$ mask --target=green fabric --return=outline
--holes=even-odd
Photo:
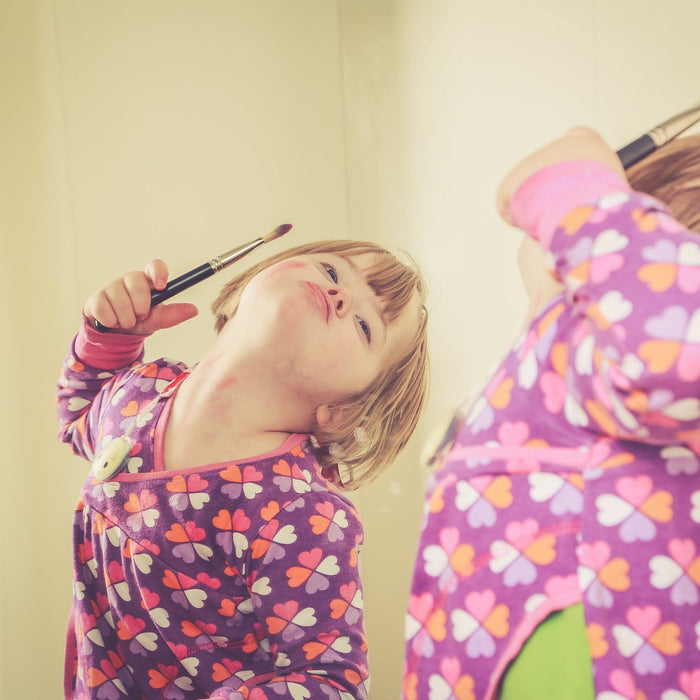
[[[501,685],[500,700],[592,700],[594,696],[592,673],[592,662],[585,629],[585,622],[582,604],[577,604],[564,610],[552,613],[538,626],[515,659],[507,668]]]

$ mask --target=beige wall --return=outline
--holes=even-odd
[[[403,619],[426,476],[418,455],[430,429],[476,385],[514,337],[524,306],[514,259],[519,235],[498,221],[492,201],[500,177],[518,157],[577,122],[596,126],[617,146],[700,98],[699,4],[693,0],[669,0],[661,6],[650,0],[495,0],[486,4],[465,0],[129,0],[0,0],[0,308],[5,322],[1,411],[3,486],[0,575],[0,698],[59,697],[63,636],[70,595],[70,519],[85,466],[55,441],[53,386],[84,297],[100,283],[157,255],[166,258],[175,274],[288,220],[294,224],[288,244],[326,237],[370,238],[411,252],[423,265],[431,284],[433,387],[427,414],[408,450],[387,474],[356,496],[368,532],[363,562],[375,700],[397,698],[401,672]],[[212,280],[187,293],[202,309],[202,318],[153,339],[148,351],[194,361],[211,338],[205,307],[219,285]]]

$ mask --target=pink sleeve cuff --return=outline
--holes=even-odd
[[[78,332],[75,343],[75,351],[79,359],[92,367],[109,370],[122,368],[129,365],[140,358],[147,335],[133,335],[120,333],[102,332],[94,328],[84,317],[83,322]]]
[[[632,189],[625,179],[608,166],[593,160],[573,160],[556,163],[545,167],[533,174],[520,185],[510,203],[510,216],[512,223],[540,242],[543,248],[548,249],[556,227],[565,216],[576,207],[595,202],[603,196],[615,192],[628,192]]]

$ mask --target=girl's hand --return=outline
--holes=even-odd
[[[99,289],[89,296],[83,307],[83,315],[94,325],[95,320],[99,321],[102,325],[126,334],[150,334],[157,330],[174,326],[198,314],[197,306],[187,303],[161,304],[151,307],[151,289],[162,289],[166,286],[168,277],[168,267],[162,260],[153,260],[147,264],[144,272],[130,272]]]
[[[571,129],[562,137],[541,148],[525,158],[508,173],[500,185],[497,195],[497,206],[500,214],[508,223],[512,223],[509,213],[510,201],[521,184],[536,172],[549,165],[559,162],[571,160],[596,160],[614,169],[626,180],[625,171],[617,155],[593,129],[578,126]]]

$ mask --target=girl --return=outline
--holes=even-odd
[[[213,305],[218,335],[210,351],[193,369],[166,359],[142,362],[144,339],[154,331],[181,323],[197,313],[191,304],[150,305],[150,290],[165,287],[168,269],[160,260],[149,263],[144,273],[129,273],[91,295],[83,308],[84,321],[64,366],[58,393],[60,438],[93,464],[78,505],[74,523],[75,559],[74,602],[68,640],[65,693],[67,698],[214,698],[228,700],[275,698],[367,698],[368,675],[358,558],[363,535],[355,508],[338,487],[356,487],[392,461],[412,433],[424,402],[427,364],[424,288],[419,272],[372,243],[327,241],[290,249],[256,266],[227,284]],[[95,320],[112,330],[99,333]]]
[[[497,199],[502,216],[528,233],[518,257],[531,302],[524,334],[493,375],[462,424],[431,481],[409,604],[404,699],[542,698],[679,700],[698,697],[700,617],[700,414],[700,311],[700,244],[684,226],[699,227],[700,143],[683,138],[631,172],[640,189],[653,193],[657,184],[682,224],[673,219],[660,201],[632,190],[616,155],[593,130],[578,128],[525,159],[503,181]]]

